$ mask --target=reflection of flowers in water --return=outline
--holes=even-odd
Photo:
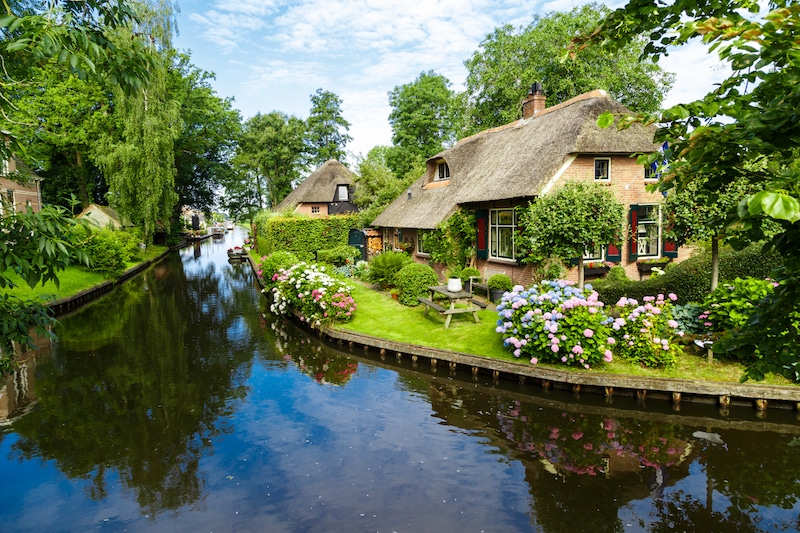
[[[539,417],[534,418],[523,415],[521,405],[517,402],[505,412],[498,413],[501,428],[507,439],[515,443],[518,449],[531,452],[547,462],[548,468],[556,472],[586,475],[609,474],[609,465],[615,457],[637,462],[640,467],[661,469],[679,463],[688,443],[677,434],[677,428],[670,424],[649,421],[621,419],[576,413],[562,412],[560,424],[543,423]]]
[[[275,348],[285,361],[293,361],[301,372],[312,377],[316,381],[321,384],[330,384],[342,386],[347,383],[358,368],[358,363],[343,355],[334,354],[330,350],[306,337],[289,336],[285,329],[285,324],[279,321],[272,321],[271,328],[275,333]]]

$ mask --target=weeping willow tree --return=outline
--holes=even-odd
[[[109,187],[108,199],[111,206],[134,223],[142,225],[145,240],[150,241],[159,223],[166,225],[178,200],[175,190],[175,167],[174,144],[180,133],[180,104],[168,93],[167,82],[170,60],[173,8],[169,1],[156,4],[136,4],[140,14],[140,25],[133,27],[119,28],[113,38],[122,46],[137,39],[145,39],[150,43],[149,52],[153,55],[148,83],[137,91],[128,93],[114,88],[113,128],[102,135],[95,149],[95,159],[105,174]]]

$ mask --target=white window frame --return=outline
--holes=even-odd
[[[644,259],[660,258],[662,254],[661,252],[663,244],[663,225],[662,210],[660,204],[640,204],[637,208],[637,218],[636,222],[637,236],[636,240],[637,250],[637,258]],[[651,243],[652,237],[648,235],[648,228],[655,225],[656,229],[655,235],[656,241],[655,255],[647,252],[648,245]],[[641,214],[642,208],[655,208],[656,219],[642,219]]]
[[[435,176],[434,181],[445,181],[450,179],[450,171],[449,166],[446,161],[439,161],[437,164],[437,171]]]
[[[603,183],[611,181],[612,168],[611,157],[594,157],[594,180],[597,182],[603,182]],[[606,162],[606,176],[601,175],[598,177],[598,162]]]
[[[311,208],[311,214],[319,214],[320,212],[320,206],[316,205],[312,205]]]
[[[594,249],[590,249],[586,248],[583,256],[584,262],[589,261],[606,261],[606,250],[607,248],[604,244]],[[597,254],[598,250],[600,252],[598,256]]]
[[[429,251],[423,250],[423,242],[425,235],[432,233],[433,230],[418,229],[417,232],[417,240],[416,238],[417,244],[416,248],[417,255],[429,256]]]
[[[650,165],[644,165],[644,182],[657,182],[659,179],[659,174],[656,169],[655,169]]]
[[[338,202],[344,202],[349,201],[349,193],[348,186],[343,184],[339,184],[341,185],[337,185],[337,192],[336,197]]]
[[[488,232],[489,258],[506,261],[512,261],[516,259],[516,255],[515,242],[517,225],[516,210],[512,208],[505,208],[503,209],[489,209],[489,216]],[[511,229],[511,257],[498,255],[499,247],[500,249],[499,237],[501,229]],[[500,224],[498,221],[501,212],[510,212],[512,217],[512,224]]]

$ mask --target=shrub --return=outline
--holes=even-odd
[[[327,218],[299,216],[287,216],[266,212],[261,212],[253,218],[256,225],[259,250],[265,253],[272,253],[278,251],[290,251],[305,261],[313,261],[318,250],[328,249],[347,244],[349,231],[357,226],[358,222],[357,215],[339,215]]]
[[[737,278],[732,282],[723,284],[705,298],[703,303],[704,311],[700,318],[705,320],[704,324],[711,332],[722,332],[739,328],[746,324],[758,304],[767,296],[773,292],[774,284],[771,280],[749,278],[743,279]]]
[[[560,280],[547,280],[527,290],[520,286],[515,286],[512,291],[506,292],[497,308],[499,316],[496,331],[503,335],[504,344],[516,357],[529,356],[532,364],[544,362],[589,368],[594,364],[613,360],[610,345],[614,340],[610,335],[610,320],[603,311],[603,304],[588,284],[584,289],[575,288],[568,282]]]
[[[300,319],[316,327],[335,321],[346,321],[351,318],[357,307],[351,295],[351,287],[329,275],[322,266],[301,262],[287,269],[280,269],[273,277],[273,288],[263,290],[272,296],[270,311],[276,314],[285,315],[294,312],[300,315]]]
[[[609,278],[595,282],[594,286],[603,301],[609,304],[616,302],[623,297],[632,298],[642,301],[645,295],[675,293],[681,302],[702,302],[710,291],[711,269],[711,259],[709,254],[700,254],[680,263],[668,265],[664,275],[656,276],[640,281],[617,281]],[[764,253],[757,243],[739,252],[727,249],[720,254],[720,282],[729,281],[739,277],[765,278],[770,276],[772,270],[781,264],[782,258],[774,252]]]
[[[620,316],[614,320],[612,327],[619,342],[616,342],[614,352],[621,358],[646,367],[668,367],[673,365],[681,351],[677,341],[684,333],[678,329],[680,324],[673,319],[671,301],[678,299],[673,293],[666,299],[662,293],[655,297],[646,295],[643,299],[644,304],[640,304],[636,299],[623,298],[615,305],[614,313]]]
[[[467,267],[460,271],[460,277],[464,282],[468,282],[472,276],[480,279],[481,277],[480,271],[476,268],[472,267]]]
[[[116,230],[115,233],[120,244],[125,257],[125,261],[130,262],[135,262],[141,260],[143,256],[143,252],[139,245],[142,243],[142,237],[140,229],[126,229],[124,230]]]
[[[489,290],[496,290],[509,291],[512,287],[512,283],[511,279],[508,275],[504,274],[494,274],[488,279],[487,283]]]
[[[624,267],[620,265],[616,265],[611,267],[605,278],[606,280],[611,282],[624,281],[629,281]]]
[[[290,252],[283,252],[275,252],[266,256],[262,256],[259,260],[259,264],[256,273],[260,280],[267,286],[273,285],[273,277],[282,269],[287,269],[300,262],[298,258]]]
[[[88,254],[90,262],[90,270],[101,273],[108,278],[117,278],[122,274],[125,268],[127,254],[123,245],[117,235],[117,231],[107,228],[89,230],[83,226],[77,226],[72,230],[71,239],[76,245]]]
[[[683,305],[674,305],[672,309],[673,317],[678,324],[679,329],[689,334],[698,335],[707,332],[707,327],[703,325],[702,321],[700,317],[703,314],[704,308],[701,304],[691,302]]]
[[[373,257],[369,265],[368,276],[369,281],[379,284],[383,290],[394,286],[394,277],[396,273],[412,260],[409,256],[401,252],[386,251]]]
[[[360,257],[361,253],[357,248],[347,245],[340,245],[336,247],[317,251],[317,262],[329,264],[336,266],[341,266],[354,263],[356,259]]]
[[[428,287],[437,284],[438,278],[436,273],[433,268],[428,265],[413,262],[404,266],[395,276],[395,285],[400,291],[398,301],[402,304],[408,306],[414,306],[418,305],[418,298],[424,296],[428,293]]]

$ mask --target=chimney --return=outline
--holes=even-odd
[[[535,82],[532,85],[525,99],[522,104],[523,112],[523,119],[527,119],[532,117],[544,110],[546,106],[546,97],[540,82]]]

